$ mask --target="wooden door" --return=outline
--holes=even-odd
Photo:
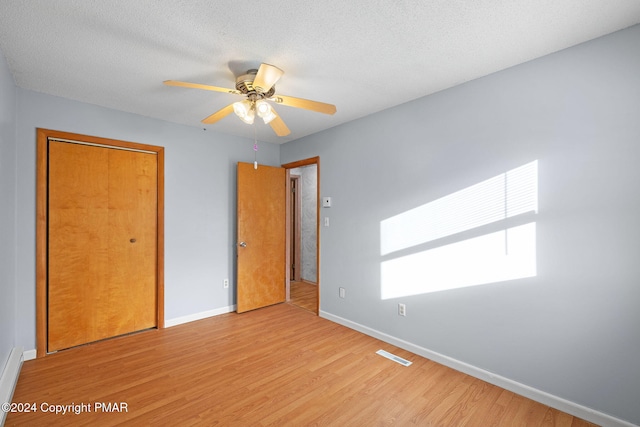
[[[50,141],[48,156],[48,274],[47,307],[48,337],[47,348],[49,352],[157,326],[157,160],[154,154],[63,142]]]
[[[286,169],[259,165],[256,170],[253,164],[238,162],[237,181],[237,312],[240,313],[285,301],[286,239],[285,219],[286,207]]]

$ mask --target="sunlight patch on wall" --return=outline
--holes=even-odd
[[[537,211],[537,160],[525,165],[413,209],[404,212],[381,222],[381,255],[385,255],[393,252],[454,234],[527,212]]]
[[[382,262],[381,266],[382,300],[498,282],[536,276],[536,231],[535,222],[524,225],[492,233],[425,251]]]
[[[382,221],[380,225],[381,238],[380,249],[383,260],[381,264],[381,295],[385,299],[536,276],[536,243],[535,222],[531,221],[531,215],[538,213],[537,160],[529,163],[459,191]],[[521,220],[519,224],[509,223],[509,219]],[[470,233],[472,238],[462,239]],[[523,218],[529,218],[523,226]]]

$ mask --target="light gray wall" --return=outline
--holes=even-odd
[[[254,162],[253,140],[221,135],[214,131],[178,125],[56,97],[19,89],[17,93],[17,161],[18,171],[17,274],[19,286],[17,296],[17,341],[27,349],[35,349],[35,203],[36,127],[156,145],[165,147],[165,318],[169,320],[235,305],[235,286],[223,289],[223,279],[228,278],[235,283],[235,253],[236,165],[237,161]],[[260,163],[279,166],[279,146],[261,142],[258,157]]]
[[[301,210],[302,262],[301,278],[311,282],[317,282],[317,198],[317,167],[315,164],[306,166],[300,168],[301,172]]]
[[[16,320],[15,316],[16,294],[16,236],[15,232],[16,210],[16,157],[15,134],[15,117],[16,89],[3,54],[0,50],[0,376],[4,368],[11,350],[15,346]]]
[[[321,159],[321,196],[332,196],[334,206],[321,213],[330,217],[330,228],[321,227],[321,310],[568,400],[640,425],[640,305],[640,25],[284,145],[281,150],[282,163],[319,155]],[[537,277],[388,300],[380,299],[380,221],[464,188],[536,159],[539,163],[539,212],[537,216]],[[407,304],[407,317],[397,316],[397,303]],[[338,299],[338,287],[345,287],[347,299]],[[420,70],[421,76],[428,78],[429,70]]]

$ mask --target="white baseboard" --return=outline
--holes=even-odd
[[[232,312],[236,310],[236,305],[231,305],[233,306],[229,306],[207,311],[193,314],[172,319],[165,320],[165,327],[169,327],[176,326],[182,324],[215,316]]]
[[[447,356],[419,346],[349,320],[321,310],[318,316],[363,333],[441,364],[533,400],[575,416],[599,425],[614,427],[637,427],[636,425],[595,410],[548,393],[485,370]]]
[[[30,350],[25,350],[23,353],[23,360],[26,361],[36,359],[37,355],[37,353],[36,349],[32,349]]]
[[[23,361],[23,350],[20,346],[12,349],[6,364],[0,376],[0,404],[4,403],[8,403],[12,401],[13,393],[17,383]],[[5,412],[0,410],[0,426],[4,425],[6,414]]]

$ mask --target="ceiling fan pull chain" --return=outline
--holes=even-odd
[[[254,123],[254,144],[253,148],[254,152],[254,169],[258,170],[257,169],[258,166],[257,157],[258,146],[257,141],[257,133],[256,126]]]

